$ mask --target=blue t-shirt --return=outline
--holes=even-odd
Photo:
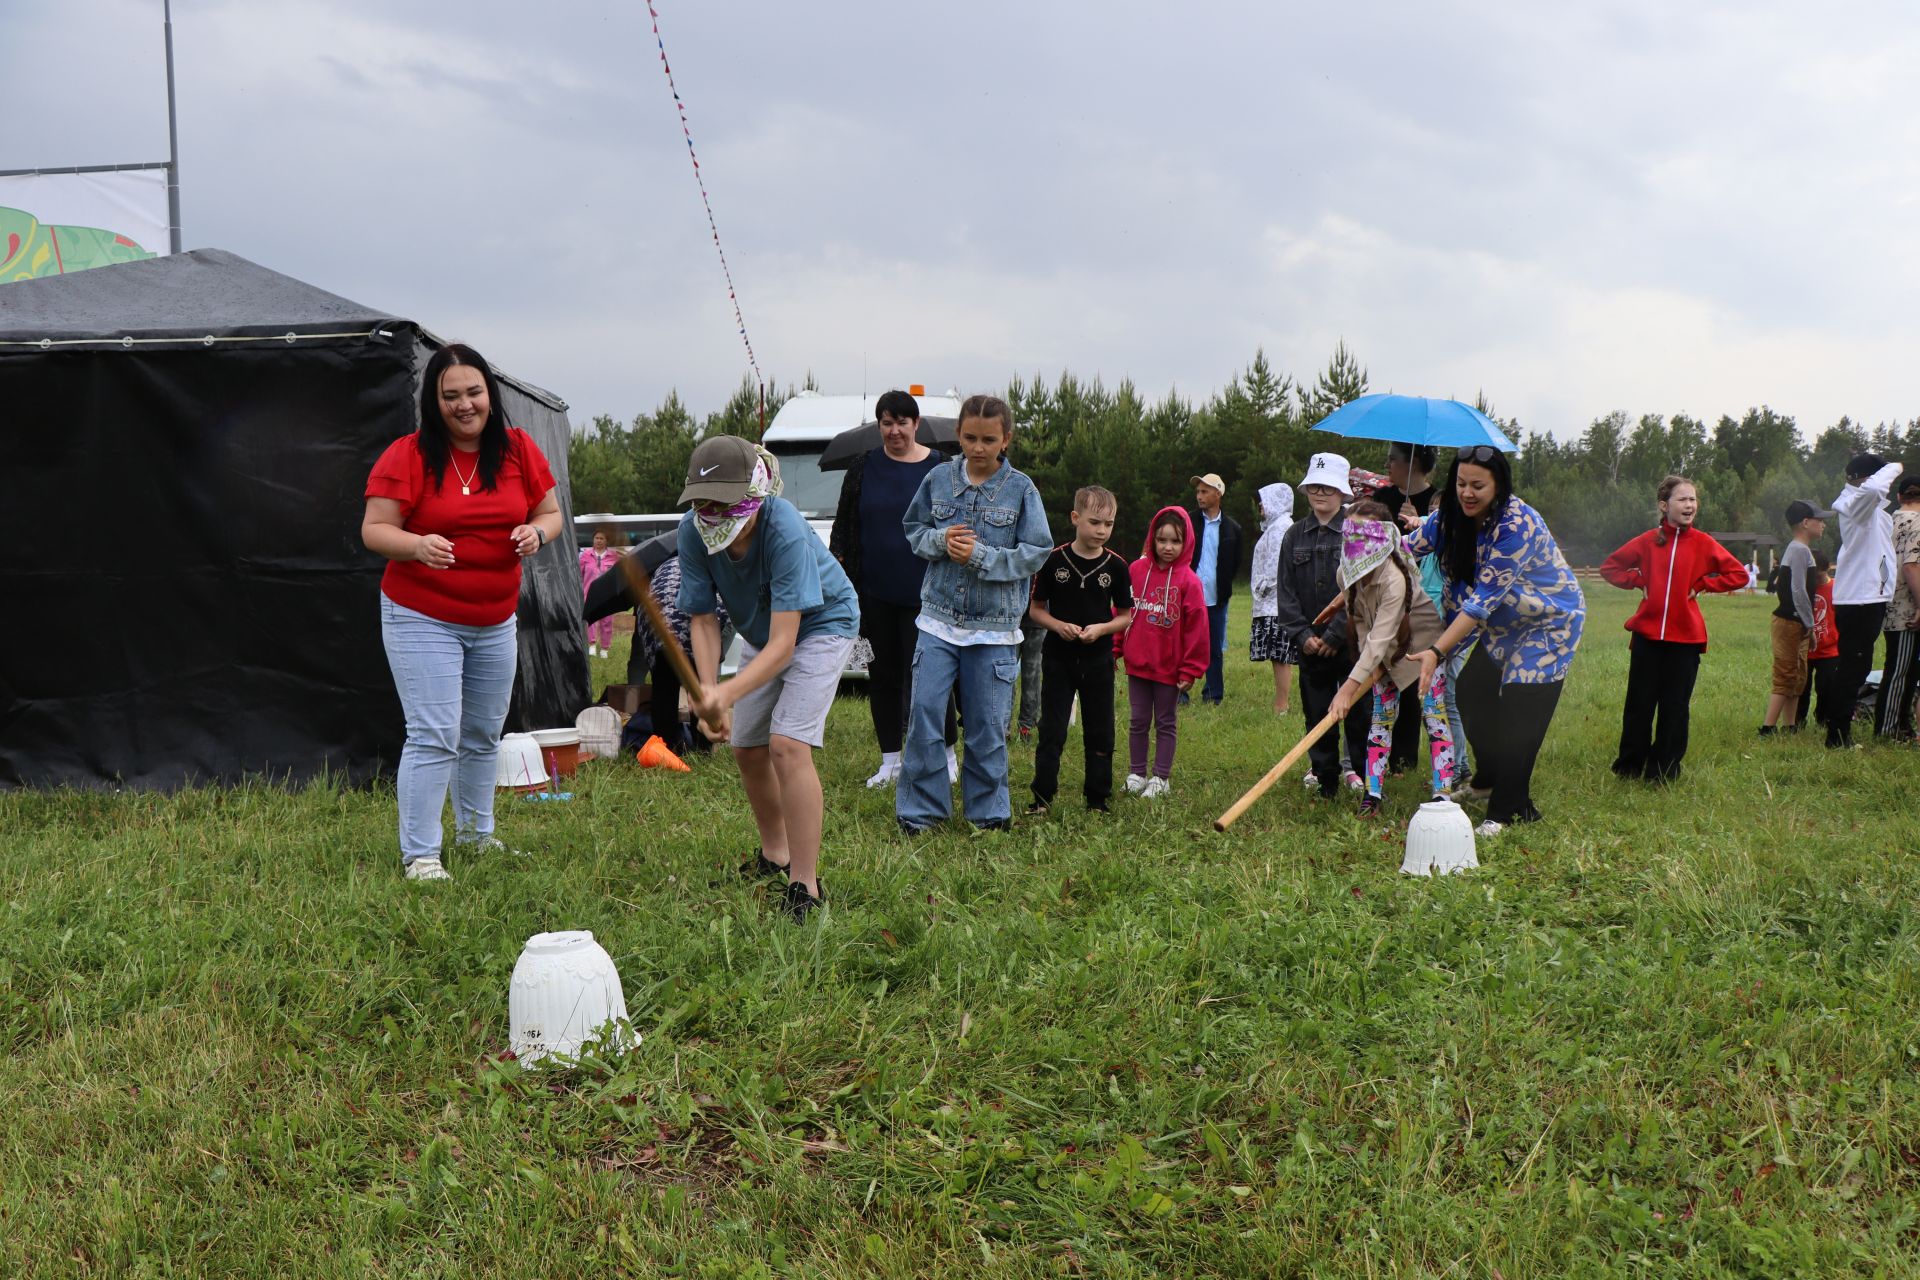
[[[903,530],[903,516],[926,474],[941,464],[944,456],[932,449],[920,462],[905,463],[889,458],[882,448],[874,448],[865,457],[859,500],[863,594],[881,602],[902,607],[918,607],[926,562],[913,553]]]
[[[794,506],[781,497],[766,500],[745,555],[737,560],[728,549],[710,555],[699,535],[692,511],[683,515],[678,532],[681,581],[677,604],[688,616],[714,612],[716,590],[742,637],[756,649],[766,646],[772,613],[795,610],[801,614],[797,642],[818,635],[857,637],[860,628],[857,597],[843,570]]]

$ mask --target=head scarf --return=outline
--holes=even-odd
[[[1342,588],[1349,588],[1382,565],[1400,549],[1400,533],[1390,522],[1371,520],[1355,520],[1350,518],[1343,528],[1342,559],[1339,577]]]
[[[744,497],[732,506],[720,511],[713,511],[701,506],[694,507],[695,524],[708,553],[715,554],[725,549],[735,541],[767,499],[779,495],[783,486],[777,459],[762,447],[756,445],[757,460]]]

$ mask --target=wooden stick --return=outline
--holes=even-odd
[[[650,577],[636,554],[628,553],[620,556],[616,562],[626,580],[630,594],[635,597],[681,683],[693,701],[704,699],[704,689],[689,657],[675,635],[658,602],[652,595]]]
[[[1268,790],[1341,718],[1329,711],[1285,756],[1213,823],[1216,832],[1224,832],[1236,821]],[[1377,669],[1372,678],[1362,684],[1369,688],[1378,679]]]

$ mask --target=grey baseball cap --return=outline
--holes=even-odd
[[[757,449],[750,441],[734,436],[722,435],[705,439],[697,445],[689,461],[685,486],[677,502],[711,501],[732,504],[744,499],[759,459]]]
[[[1790,528],[1809,518],[1817,518],[1824,521],[1835,517],[1837,513],[1831,509],[1823,509],[1806,500],[1793,500],[1786,508],[1785,521]]]

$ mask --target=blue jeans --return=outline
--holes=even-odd
[[[973,822],[1005,821],[1011,818],[1006,739],[1020,659],[1018,645],[958,646],[925,632],[919,635],[913,659],[913,692],[896,793],[896,817],[911,826],[925,828],[947,820],[952,807],[943,730],[949,696],[958,681],[965,750],[961,778],[964,815]]]
[[[1202,691],[1203,701],[1217,704],[1223,700],[1224,649],[1226,640],[1228,604],[1220,604],[1207,606],[1209,629],[1210,657]]]
[[[456,843],[476,843],[492,834],[497,750],[513,687],[517,654],[517,618],[487,627],[446,623],[400,605],[381,595],[382,639],[404,712],[407,734],[398,769],[398,830],[403,862],[440,855],[443,840],[442,815],[450,783],[455,793]]]
[[[1472,779],[1472,764],[1459,708],[1457,692],[1458,677],[1477,641],[1477,636],[1471,636],[1448,657],[1442,668],[1446,681],[1445,710],[1450,729],[1453,749],[1453,774],[1456,782],[1464,783]]]

